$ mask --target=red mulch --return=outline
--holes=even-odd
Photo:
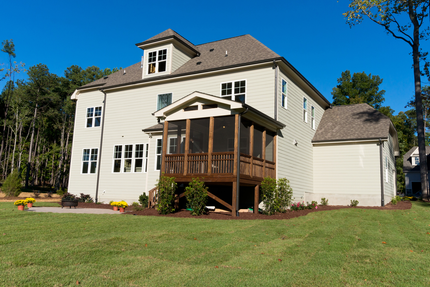
[[[339,206],[318,206],[318,209],[311,209],[296,211],[289,211],[285,213],[279,213],[270,216],[261,214],[256,214],[249,212],[241,212],[238,217],[233,217],[231,212],[209,212],[208,214],[199,216],[192,216],[189,211],[183,210],[178,211],[174,213],[167,215],[161,215],[154,209],[145,209],[141,211],[133,211],[131,206],[126,209],[126,214],[133,215],[156,216],[166,217],[189,218],[197,218],[210,219],[223,220],[242,219],[246,220],[265,219],[289,219],[301,216],[304,216],[310,213],[323,211],[343,209],[347,208],[364,209],[389,210],[403,210],[410,209],[412,205],[410,201],[402,201],[397,203],[397,205],[393,205],[390,203],[383,207],[361,207]]]

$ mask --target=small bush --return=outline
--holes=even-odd
[[[161,176],[156,186],[157,186],[158,191],[157,196],[158,197],[157,204],[157,211],[161,214],[168,214],[175,211],[174,204],[175,195],[175,191],[177,187],[177,184],[174,177]]]
[[[391,202],[394,206],[395,205],[400,201],[402,201],[402,198],[400,196],[396,196],[392,198]]]
[[[359,201],[357,200],[351,200],[350,203],[351,203],[350,206],[355,207],[359,204]]]
[[[143,194],[139,196],[139,202],[142,206],[142,207],[146,208],[148,205],[149,198],[147,194],[146,196],[146,193],[143,193]]]
[[[62,200],[75,200],[76,198],[77,197],[73,194],[71,194],[67,192],[67,193],[64,194],[62,198]]]
[[[145,206],[141,206],[138,202],[133,202],[132,205],[134,211],[140,211],[145,209]]]
[[[22,188],[20,176],[18,172],[18,170],[14,170],[14,172],[8,175],[2,186],[2,192],[6,194],[6,196],[13,196],[18,197],[21,192],[21,186]]]
[[[328,199],[324,198],[321,198],[321,205],[323,206],[327,206],[328,204]]]
[[[94,202],[90,195],[88,194],[86,195],[82,193],[81,192],[80,197],[75,198],[80,202],[92,203]]]
[[[64,189],[64,190],[60,188],[60,189],[57,190],[56,193],[61,196],[63,196],[67,191],[67,189]]]
[[[185,194],[187,201],[187,208],[191,208],[191,215],[198,216],[204,214],[207,201],[208,193],[207,194],[208,187],[205,186],[204,182],[197,178],[193,178],[189,185],[185,189]]]
[[[264,214],[271,215],[277,212],[285,212],[292,201],[292,189],[289,184],[289,182],[285,177],[277,180],[272,178],[265,177],[261,184],[261,189],[265,208],[263,212]]]

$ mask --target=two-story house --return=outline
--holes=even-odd
[[[345,144],[349,147],[355,143],[359,151],[364,150],[363,141],[374,146],[361,156],[373,158],[367,162],[344,162],[343,171],[347,170],[353,177],[356,169],[366,169],[362,176],[370,176],[381,168],[379,146],[392,138],[396,144],[397,137],[390,121],[382,120],[376,144],[372,133],[359,138],[345,134],[343,139],[336,138],[336,132],[312,142],[327,109],[331,110],[329,101],[301,74],[286,60],[249,35],[245,35],[199,45],[195,45],[170,29],[135,45],[144,51],[141,61],[129,67],[79,88],[71,97],[77,102],[70,176],[69,192],[91,194],[97,201],[124,200],[131,202],[137,201],[139,195],[153,189],[161,173],[177,178],[179,197],[183,197],[184,186],[194,177],[204,178],[214,204],[222,205],[235,213],[237,209],[253,206],[255,211],[259,202],[259,186],[265,176],[290,179],[296,201],[305,201],[309,198],[337,196],[323,180],[325,173],[319,173],[319,186],[315,184],[315,145],[321,154],[334,153],[334,157],[343,155],[335,153]],[[381,193],[376,193],[381,187],[378,182],[371,192],[367,205],[379,204]],[[360,195],[360,190],[350,185],[352,191],[344,199]],[[340,190],[345,186],[345,180],[329,183]],[[325,164],[317,164],[330,174],[330,161]],[[364,113],[354,124],[367,123]],[[353,107],[346,113],[350,116],[356,111]],[[394,159],[395,143],[390,151]],[[373,183],[382,175],[376,173]],[[328,121],[327,131],[333,123]]]

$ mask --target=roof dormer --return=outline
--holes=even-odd
[[[199,52],[193,44],[171,29],[165,31],[143,42],[137,44],[135,45],[144,50],[144,55],[142,61],[142,79],[156,76],[169,75],[189,60],[199,55]]]

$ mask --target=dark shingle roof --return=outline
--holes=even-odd
[[[175,31],[169,28],[161,33],[154,36],[149,39],[142,42],[136,44],[136,46],[139,46],[147,44],[156,42],[162,40],[175,37],[177,38],[185,44],[187,45],[191,48],[195,50],[197,50],[196,46]]]
[[[357,104],[355,105],[335,106],[325,111],[317,130],[312,141],[313,142],[341,141],[350,140],[357,140],[376,139],[381,138],[386,139],[389,135],[391,120],[386,116],[376,110],[368,104]]]
[[[109,86],[141,80],[142,75],[141,62],[135,64],[114,73],[106,77],[96,80],[79,88],[85,88],[96,87],[100,86],[102,88]],[[124,74],[124,70],[127,72]]]
[[[417,147],[418,146],[413,146],[403,157],[403,172],[420,172],[420,166],[418,165],[412,165],[411,156],[411,155],[415,150]],[[430,151],[430,146],[426,146],[427,164],[430,171],[430,155],[429,157]]]

